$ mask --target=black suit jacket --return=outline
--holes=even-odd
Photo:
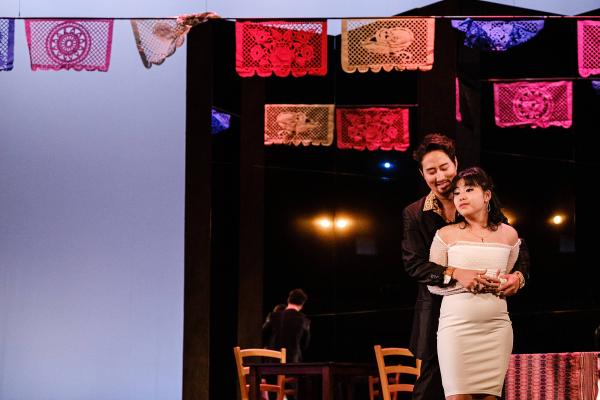
[[[274,350],[279,350],[286,347],[286,362],[302,362],[302,354],[308,347],[310,340],[310,320],[302,313],[293,309],[287,309],[283,311],[271,313],[263,325],[262,334],[264,347]]]
[[[423,211],[426,196],[404,208],[403,214],[403,231],[402,250],[404,267],[409,276],[419,283],[415,307],[411,337],[409,348],[418,359],[429,360],[437,354],[437,333],[442,296],[434,295],[427,289],[427,285],[443,286],[443,276],[444,266],[429,262],[429,250],[434,237],[437,230],[448,224],[442,217],[433,211]],[[523,240],[518,259],[513,270],[519,270],[528,278],[527,271],[529,267],[529,254]]]

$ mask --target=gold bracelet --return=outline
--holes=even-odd
[[[525,285],[525,279],[523,274],[519,271],[515,271],[514,274],[516,274],[519,280],[519,289],[522,289]]]

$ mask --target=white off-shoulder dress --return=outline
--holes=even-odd
[[[512,325],[508,314],[506,300],[490,293],[473,294],[458,285],[441,291],[435,287],[430,287],[430,291],[444,295],[441,307],[437,340],[438,356],[445,396],[459,394],[487,394],[500,396],[508,366],[513,343]],[[498,270],[501,274],[511,272],[518,255],[520,241],[513,246],[497,243],[488,243],[460,241],[447,245],[436,232],[430,251],[430,261],[463,269],[487,269],[487,274],[495,276]]]

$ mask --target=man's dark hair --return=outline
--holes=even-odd
[[[302,289],[298,288],[289,292],[288,299],[288,303],[300,306],[303,306],[307,299],[308,298],[306,294]]]
[[[433,133],[425,136],[421,143],[413,153],[413,157],[419,164],[419,168],[422,167],[421,163],[426,154],[438,150],[442,151],[454,162],[456,157],[455,152],[455,144],[454,140],[444,135],[437,133]]]

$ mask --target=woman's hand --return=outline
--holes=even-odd
[[[452,277],[468,290],[474,293],[484,292],[487,293],[495,293],[498,291],[500,284],[500,280],[495,277],[485,275],[486,271],[485,269],[481,270],[473,270],[456,268],[453,273]]]

